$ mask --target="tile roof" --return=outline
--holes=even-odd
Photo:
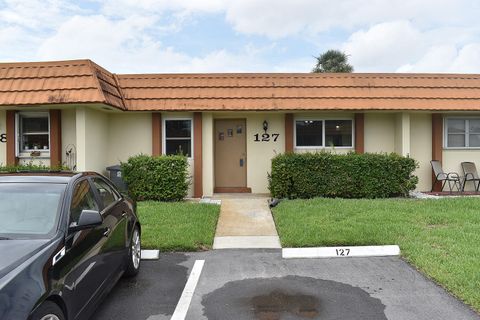
[[[113,106],[121,109],[125,108],[115,77],[111,73],[89,60],[74,60],[70,61],[37,62],[17,63],[0,63],[0,105],[16,106],[21,105],[88,103],[101,103]]]
[[[298,74],[176,74],[118,75],[119,83],[122,89],[128,110],[158,110],[179,111],[210,110],[214,111],[229,110],[476,110],[480,111],[480,75],[452,74],[365,74],[358,73],[344,74],[314,74],[310,73]]]
[[[224,111],[244,110],[248,111],[265,110],[383,110],[480,111],[480,75],[472,74],[364,74],[358,73],[340,74],[284,73],[264,74],[260,73],[202,74],[113,74],[89,60],[23,63],[0,63],[0,106],[44,104],[101,103],[124,110],[133,111]]]

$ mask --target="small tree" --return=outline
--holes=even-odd
[[[312,71],[314,73],[350,73],[354,71],[353,67],[348,62],[348,57],[345,53],[338,50],[329,50],[317,57],[315,57],[317,61],[316,65]]]

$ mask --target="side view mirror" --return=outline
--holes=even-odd
[[[80,215],[78,223],[74,224],[69,227],[69,232],[75,232],[81,230],[92,228],[102,224],[103,220],[103,219],[99,211],[93,210],[83,210]]]

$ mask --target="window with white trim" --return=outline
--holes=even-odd
[[[295,120],[295,146],[299,148],[312,148],[335,147],[344,147],[353,148],[353,120],[349,119],[345,120],[318,120],[307,119],[303,120]]]
[[[30,155],[34,152],[39,153],[39,155],[47,155],[50,151],[50,121],[48,112],[21,112],[17,114],[17,148],[19,155]]]
[[[166,119],[164,123],[165,123],[164,148],[164,153],[167,155],[176,155],[180,154],[188,157],[192,156],[192,119],[171,119],[173,120]]]
[[[445,122],[445,148],[480,148],[480,118],[446,118],[444,124]]]

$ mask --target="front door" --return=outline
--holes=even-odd
[[[215,184],[216,192],[241,192],[246,190],[247,184],[246,178],[247,174],[246,167],[246,123],[245,119],[222,119],[215,121]]]

